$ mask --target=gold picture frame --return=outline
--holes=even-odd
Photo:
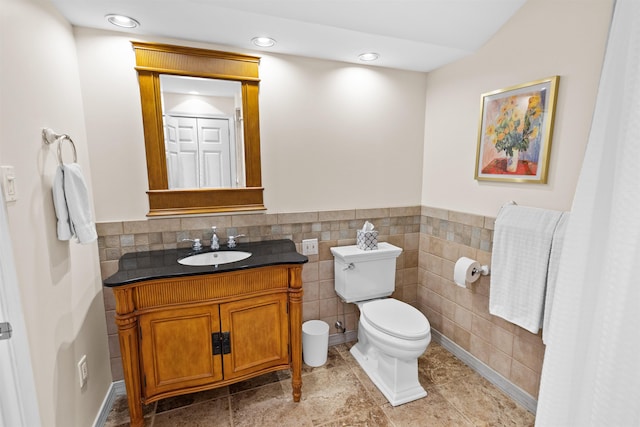
[[[482,94],[481,103],[475,173],[475,179],[481,181],[494,181],[528,183],[547,183],[547,178],[559,76],[546,78]]]

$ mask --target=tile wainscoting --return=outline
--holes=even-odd
[[[418,307],[428,318],[433,328],[528,394],[537,399],[544,352],[541,334],[534,334],[489,313],[489,290],[490,276],[484,276],[466,288],[459,287],[453,281],[454,264],[459,257],[469,257],[487,265],[491,265],[491,258],[494,218],[426,207],[422,207],[419,265]]]
[[[432,208],[415,206],[409,207],[271,214],[248,214],[207,216],[98,223],[100,265],[103,279],[116,272],[119,257],[128,252],[176,248],[190,245],[184,238],[200,238],[207,244],[211,236],[211,226],[215,225],[223,243],[228,235],[246,234],[249,241],[288,238],[295,242],[300,252],[302,239],[317,238],[319,242],[319,254],[310,256],[303,268],[303,320],[320,319],[330,324],[331,343],[341,342],[340,336],[333,326],[337,320],[343,321],[350,338],[354,338],[357,327],[357,311],[354,304],[343,304],[335,295],[333,261],[329,247],[355,244],[356,230],[362,227],[365,220],[371,221],[379,232],[379,241],[385,241],[404,248],[397,262],[395,298],[413,305],[425,313],[434,329],[533,397],[537,397],[544,348],[541,338],[488,313],[489,277],[484,277],[466,289],[456,286],[453,281],[453,265],[460,255],[474,258],[484,264],[490,264],[494,218]],[[123,379],[118,338],[114,318],[115,303],[110,289],[104,287],[104,297],[113,381]]]

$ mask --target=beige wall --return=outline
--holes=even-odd
[[[373,208],[381,206],[414,206],[419,204],[422,170],[425,74],[353,65],[335,62],[260,53],[260,112],[263,185],[265,189],[265,205],[270,213]],[[77,44],[92,168],[97,221],[143,220],[148,210],[145,191],[148,189],[139,93],[130,36],[120,33],[77,28],[75,32]],[[162,39],[149,40],[216,49],[230,49],[225,47]]]
[[[260,103],[263,167],[263,181],[265,188],[265,203],[270,212],[291,212],[344,209],[362,209],[395,206],[419,206],[422,168],[425,74],[301,58],[268,56],[263,58],[260,68],[261,84]]]
[[[540,337],[489,313],[488,306],[490,277],[484,277],[465,290],[453,283],[453,267],[458,257],[467,256],[489,265],[491,261],[493,220],[502,204],[514,199],[518,204],[560,210],[570,210],[590,127],[613,1],[529,0],[499,32],[474,55],[430,73],[428,79],[426,98],[424,169],[422,195],[423,215],[422,219],[419,266],[418,306],[427,316],[433,327],[531,396],[537,397],[544,347]],[[480,182],[473,180],[481,93],[558,74],[560,81],[548,185]]]
[[[280,55],[260,54],[262,158],[266,205],[270,213],[422,205],[492,216],[506,200],[516,200],[519,204],[565,210],[570,208],[590,126],[613,0],[529,0],[487,44],[473,55],[428,74],[415,73]],[[137,220],[145,218],[147,182],[138,89],[130,40],[137,38],[123,33],[77,28],[75,34],[77,43],[88,136],[93,167],[97,221]],[[548,185],[528,184],[480,183],[473,179],[477,141],[480,94],[553,75],[561,76]],[[163,39],[149,40],[229,50],[223,46]]]
[[[130,42],[131,37],[118,33],[112,37],[105,37],[103,32],[74,28],[79,65],[90,159],[92,164],[94,203],[97,221],[142,219],[148,211],[146,192],[148,188],[139,91],[136,73],[133,69],[135,62],[134,54]]]
[[[70,134],[75,142],[80,164],[91,184],[90,167],[74,40],[70,25],[52,7],[47,0],[3,0],[0,9],[0,36],[2,48],[0,55],[0,136],[0,164],[15,166],[18,200],[7,204],[10,231],[26,325],[28,331],[33,370],[41,418],[44,426],[90,426],[94,420],[111,382],[102,297],[97,243],[83,245],[56,240],[56,223],[51,193],[51,183],[57,166],[56,147],[43,146],[41,135],[42,127],[50,127],[59,132]],[[79,389],[76,363],[84,353],[88,356],[89,379],[86,389]]]
[[[519,204],[559,210],[570,210],[579,171],[581,166],[591,122],[612,7],[612,0],[529,0],[495,36],[474,55],[429,73],[426,93],[425,144],[423,170],[422,205],[489,216],[496,216],[500,206],[511,199]],[[547,77],[559,74],[560,79],[548,181],[547,185],[477,182],[474,178],[479,119],[480,94]]]

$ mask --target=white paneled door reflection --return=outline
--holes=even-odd
[[[233,186],[233,176],[235,176],[235,159],[234,146],[231,142],[230,127],[230,120],[226,118],[205,118],[166,116],[164,118],[166,155],[168,172],[169,188],[228,188]]]

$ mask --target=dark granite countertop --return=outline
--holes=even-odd
[[[307,257],[297,252],[293,240],[274,240],[267,241],[244,243],[238,243],[235,248],[231,249],[221,245],[220,251],[243,251],[253,253],[250,257],[240,261],[216,266],[187,266],[179,264],[177,260],[198,253],[212,252],[207,248],[196,252],[189,248],[151,251],[125,254],[120,258],[118,272],[104,280],[103,284],[108,287],[116,287],[146,280],[218,273],[269,266],[285,264],[302,264],[308,261]]]

